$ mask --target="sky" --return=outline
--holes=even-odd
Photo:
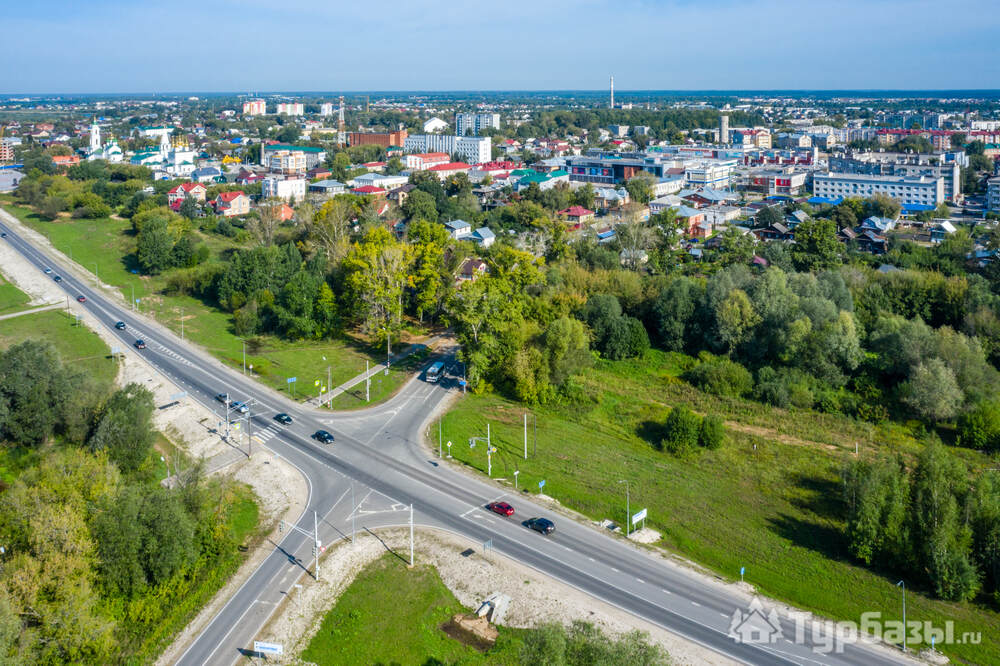
[[[0,1],[0,94],[412,90],[605,90],[613,73],[617,90],[930,89],[1000,89],[1000,62],[995,45],[1000,19],[996,0],[499,0],[487,2],[424,0],[169,0],[49,0],[45,2]]]

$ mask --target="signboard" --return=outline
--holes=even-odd
[[[644,520],[647,515],[647,509],[644,508],[640,511],[636,513],[632,516],[632,522],[633,526],[640,521]]]
[[[544,481],[546,480],[540,480],[538,484],[538,485],[540,489],[544,487],[546,482]]]
[[[297,381],[297,377],[290,377],[286,379],[286,383],[290,383],[289,384]]]
[[[283,645],[281,644],[258,641],[254,641],[253,651],[265,655],[283,655]]]

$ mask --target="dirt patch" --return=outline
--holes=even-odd
[[[454,639],[479,651],[485,653],[495,644],[499,634],[498,630],[490,624],[487,619],[468,614],[456,614],[447,622],[440,627],[442,631]]]
[[[725,421],[724,423],[727,428],[753,435],[766,439],[774,440],[788,445],[818,448],[828,451],[835,452],[842,449],[834,445],[799,438],[789,435],[781,433],[773,429],[760,426],[753,426],[731,421]]]

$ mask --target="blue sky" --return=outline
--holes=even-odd
[[[995,45],[1000,19],[996,0],[499,0],[488,2],[421,0],[344,1],[340,0],[52,0],[45,2],[6,1],[1,11],[0,93],[54,93],[313,90],[604,89],[612,72],[618,89],[931,89],[1000,88],[1000,62]]]

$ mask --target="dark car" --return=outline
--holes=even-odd
[[[215,396],[216,400],[228,406],[229,400],[228,394],[220,393]]]
[[[138,349],[145,349],[146,347],[146,343],[141,339],[135,341],[134,346]]]
[[[525,524],[526,526],[543,534],[548,535],[555,531],[555,527],[553,522],[544,518],[536,517],[528,520]]]
[[[55,282],[61,282],[62,280],[61,276],[57,275],[55,275],[53,279],[54,279]]]
[[[5,238],[7,237],[7,233],[5,232],[0,232],[0,238]]]
[[[119,330],[124,330],[128,327],[127,326],[124,321],[119,321],[115,323],[115,328]]]
[[[77,297],[77,301],[81,303],[83,303],[87,300],[85,296],[81,295]]]
[[[313,438],[322,443],[331,443],[335,440],[332,434],[324,430],[319,430],[314,433]]]
[[[288,414],[284,413],[279,413],[274,416],[274,420],[278,421],[278,422],[283,424],[288,425],[292,423],[292,418]]]
[[[514,509],[508,502],[490,502],[486,508],[495,513],[505,516],[510,516],[514,514]]]

